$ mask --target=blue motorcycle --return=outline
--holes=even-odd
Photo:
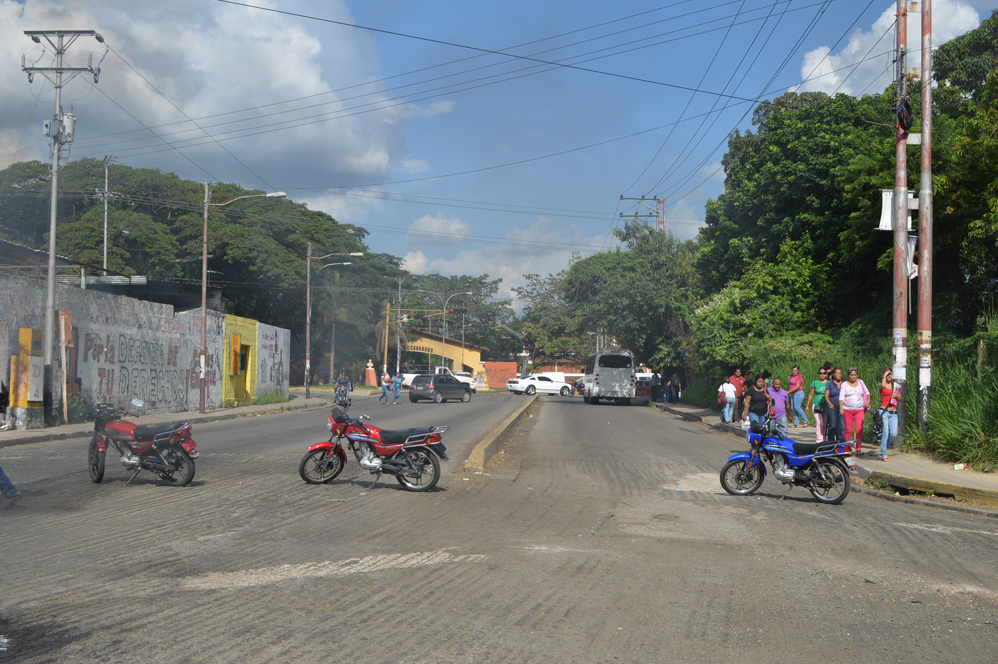
[[[806,487],[818,502],[833,504],[842,503],[851,489],[850,470],[856,463],[852,455],[853,447],[852,442],[813,444],[799,443],[781,435],[772,419],[768,417],[763,425],[754,422],[747,436],[752,451],[731,456],[720,472],[721,486],[729,493],[735,495],[750,495],[760,488],[766,476],[766,460],[772,467],[774,477],[788,487],[782,498],[795,486]]]

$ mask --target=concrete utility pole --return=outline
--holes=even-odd
[[[642,214],[628,214],[620,213],[621,218],[627,217],[636,219],[645,218],[656,218],[656,229],[665,234],[666,230],[666,199],[659,199],[643,197],[637,198],[626,198],[621,196],[620,201],[633,201],[648,209],[650,212]],[[650,203],[655,203],[654,209]]]
[[[58,176],[61,145],[72,142],[75,131],[75,117],[72,113],[64,114],[61,105],[61,92],[63,87],[81,73],[93,74],[94,84],[98,82],[100,72],[99,65],[93,65],[91,56],[87,67],[64,67],[64,55],[80,36],[92,36],[102,44],[104,38],[93,30],[24,31],[35,43],[41,44],[43,39],[49,44],[55,56],[55,67],[28,66],[22,54],[22,70],[27,72],[29,83],[33,82],[34,74],[39,73],[53,84],[55,91],[55,110],[52,120],[45,123],[45,135],[51,139],[52,145],[50,227],[46,305],[43,338],[43,363],[44,367],[43,408],[46,422],[51,421],[53,400],[52,379],[52,362],[55,315],[54,301]]]
[[[898,421],[898,433],[902,436],[906,423],[905,400],[906,389],[907,339],[908,273],[906,255],[908,249],[907,238],[908,198],[907,177],[907,146],[908,130],[903,126],[902,117],[906,110],[907,88],[906,82],[907,28],[907,0],[897,0],[896,91],[896,168],[893,204],[894,256],[893,328],[892,343],[893,358],[892,369],[894,377],[899,386]]]
[[[103,243],[103,272],[106,277],[107,274],[107,258],[108,236],[108,211],[109,189],[109,166],[116,161],[116,156],[106,155],[103,161],[105,170],[105,185],[103,193],[104,212]]]
[[[919,199],[919,260],[917,330],[918,373],[919,389],[916,410],[918,424],[923,435],[928,434],[931,382],[932,288],[933,220],[933,202],[931,156],[932,108],[932,48],[931,37],[932,27],[932,0],[922,0],[921,69],[921,163]]]

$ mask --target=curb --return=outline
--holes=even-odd
[[[537,399],[536,394],[528,398],[527,402],[518,409],[474,447],[464,465],[465,470],[471,472],[485,472],[485,466],[493,455],[497,453],[502,444]]]
[[[249,412],[235,413],[231,412],[212,414],[190,418],[195,424],[215,422],[263,415],[267,415],[321,408],[328,406],[328,401],[320,404],[302,404],[298,406],[279,406],[271,409]],[[0,441],[0,449],[21,445],[57,441],[87,438],[93,434],[92,424],[82,429],[57,433],[41,433],[33,435],[28,435],[7,441]]]
[[[958,500],[973,501],[993,508],[998,506],[998,491],[965,486],[934,480],[909,476],[869,469],[861,465],[862,460],[857,458],[857,471],[861,478],[886,479],[891,486],[924,492],[932,492],[953,497]],[[891,501],[925,506],[929,506],[994,518],[998,518],[998,513],[966,506],[945,504],[923,499],[895,495],[861,487],[853,487],[862,493]],[[656,404],[659,410],[678,416],[687,421],[704,423],[702,413],[714,413],[704,410],[691,412],[675,408],[667,404]],[[708,424],[711,430],[742,436],[743,432],[739,429],[735,431],[733,425],[723,424]]]

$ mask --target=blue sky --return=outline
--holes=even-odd
[[[724,191],[719,163],[731,130],[749,128],[754,99],[770,99],[792,89],[859,94],[881,92],[891,79],[894,2],[861,0],[712,0],[492,2],[365,0],[244,0],[271,11],[211,0],[25,0],[0,0],[0,127],[0,166],[24,159],[47,159],[48,147],[39,127],[52,113],[53,91],[40,77],[29,86],[19,57],[50,59],[22,30],[97,29],[109,45],[98,86],[81,77],[65,88],[64,107],[73,102],[78,122],[71,158],[117,155],[122,164],[172,171],[187,179],[237,182],[247,187],[287,191],[291,198],[371,230],[371,249],[398,255],[412,271],[502,276],[505,292],[530,272],[545,274],[565,269],[573,257],[611,246],[610,232],[622,214],[645,211],[619,197],[666,197],[668,229],[681,239],[695,237],[706,201]],[[934,0],[934,45],[976,27],[992,10],[981,0]],[[103,45],[82,39],[69,53],[72,64],[105,55]],[[910,15],[911,66],[918,65],[919,13]]]

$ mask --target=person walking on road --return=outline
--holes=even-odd
[[[681,382],[677,374],[673,373],[669,381],[670,403],[679,403],[680,399],[680,395],[682,387]]]
[[[840,386],[840,410],[844,423],[845,440],[856,439],[855,452],[858,455],[862,454],[864,412],[870,406],[870,394],[864,382],[858,378],[858,368],[850,367],[847,373],[847,381]]]
[[[20,499],[21,495],[19,490],[10,480],[0,466],[0,510],[7,510],[14,506]]]
[[[809,426],[809,421],[803,408],[804,398],[804,380],[798,365],[793,365],[788,383],[789,387],[788,393],[790,400],[791,408],[793,416],[793,429],[802,426]]]
[[[746,391],[745,398],[745,403],[742,420],[747,420],[752,424],[756,424],[763,425],[769,411],[770,401],[770,397],[767,390],[764,378],[761,375],[756,378],[755,384],[750,386]]]
[[[722,423],[729,423],[733,421],[734,412],[736,400],[736,388],[731,382],[729,378],[725,378],[723,383],[718,387],[719,405],[723,399]]]
[[[382,389],[383,391],[381,396],[379,396],[377,404],[381,404],[383,399],[385,405],[388,405],[391,397],[391,384],[392,378],[386,369],[381,376]]]
[[[782,388],[782,382],[780,378],[774,378],[772,387],[768,388],[768,393],[771,399],[771,405],[774,419],[777,423],[777,430],[781,436],[786,436],[787,432],[788,418],[788,409],[790,405],[790,398],[788,392]]]
[[[397,374],[392,380],[392,387],[393,405],[396,405],[401,396],[401,377]]]
[[[888,445],[893,438],[897,436],[898,422],[897,409],[899,392],[897,385],[893,379],[893,373],[891,369],[884,369],[880,383],[880,391],[882,419],[882,428],[880,446],[882,461],[889,462],[890,460],[887,454]]]
[[[826,369],[822,367],[818,371],[818,379],[812,382],[810,392],[807,398],[807,406],[810,406],[815,418],[815,440],[816,444],[824,443],[827,422],[825,400],[825,394],[826,386],[828,382]]]

